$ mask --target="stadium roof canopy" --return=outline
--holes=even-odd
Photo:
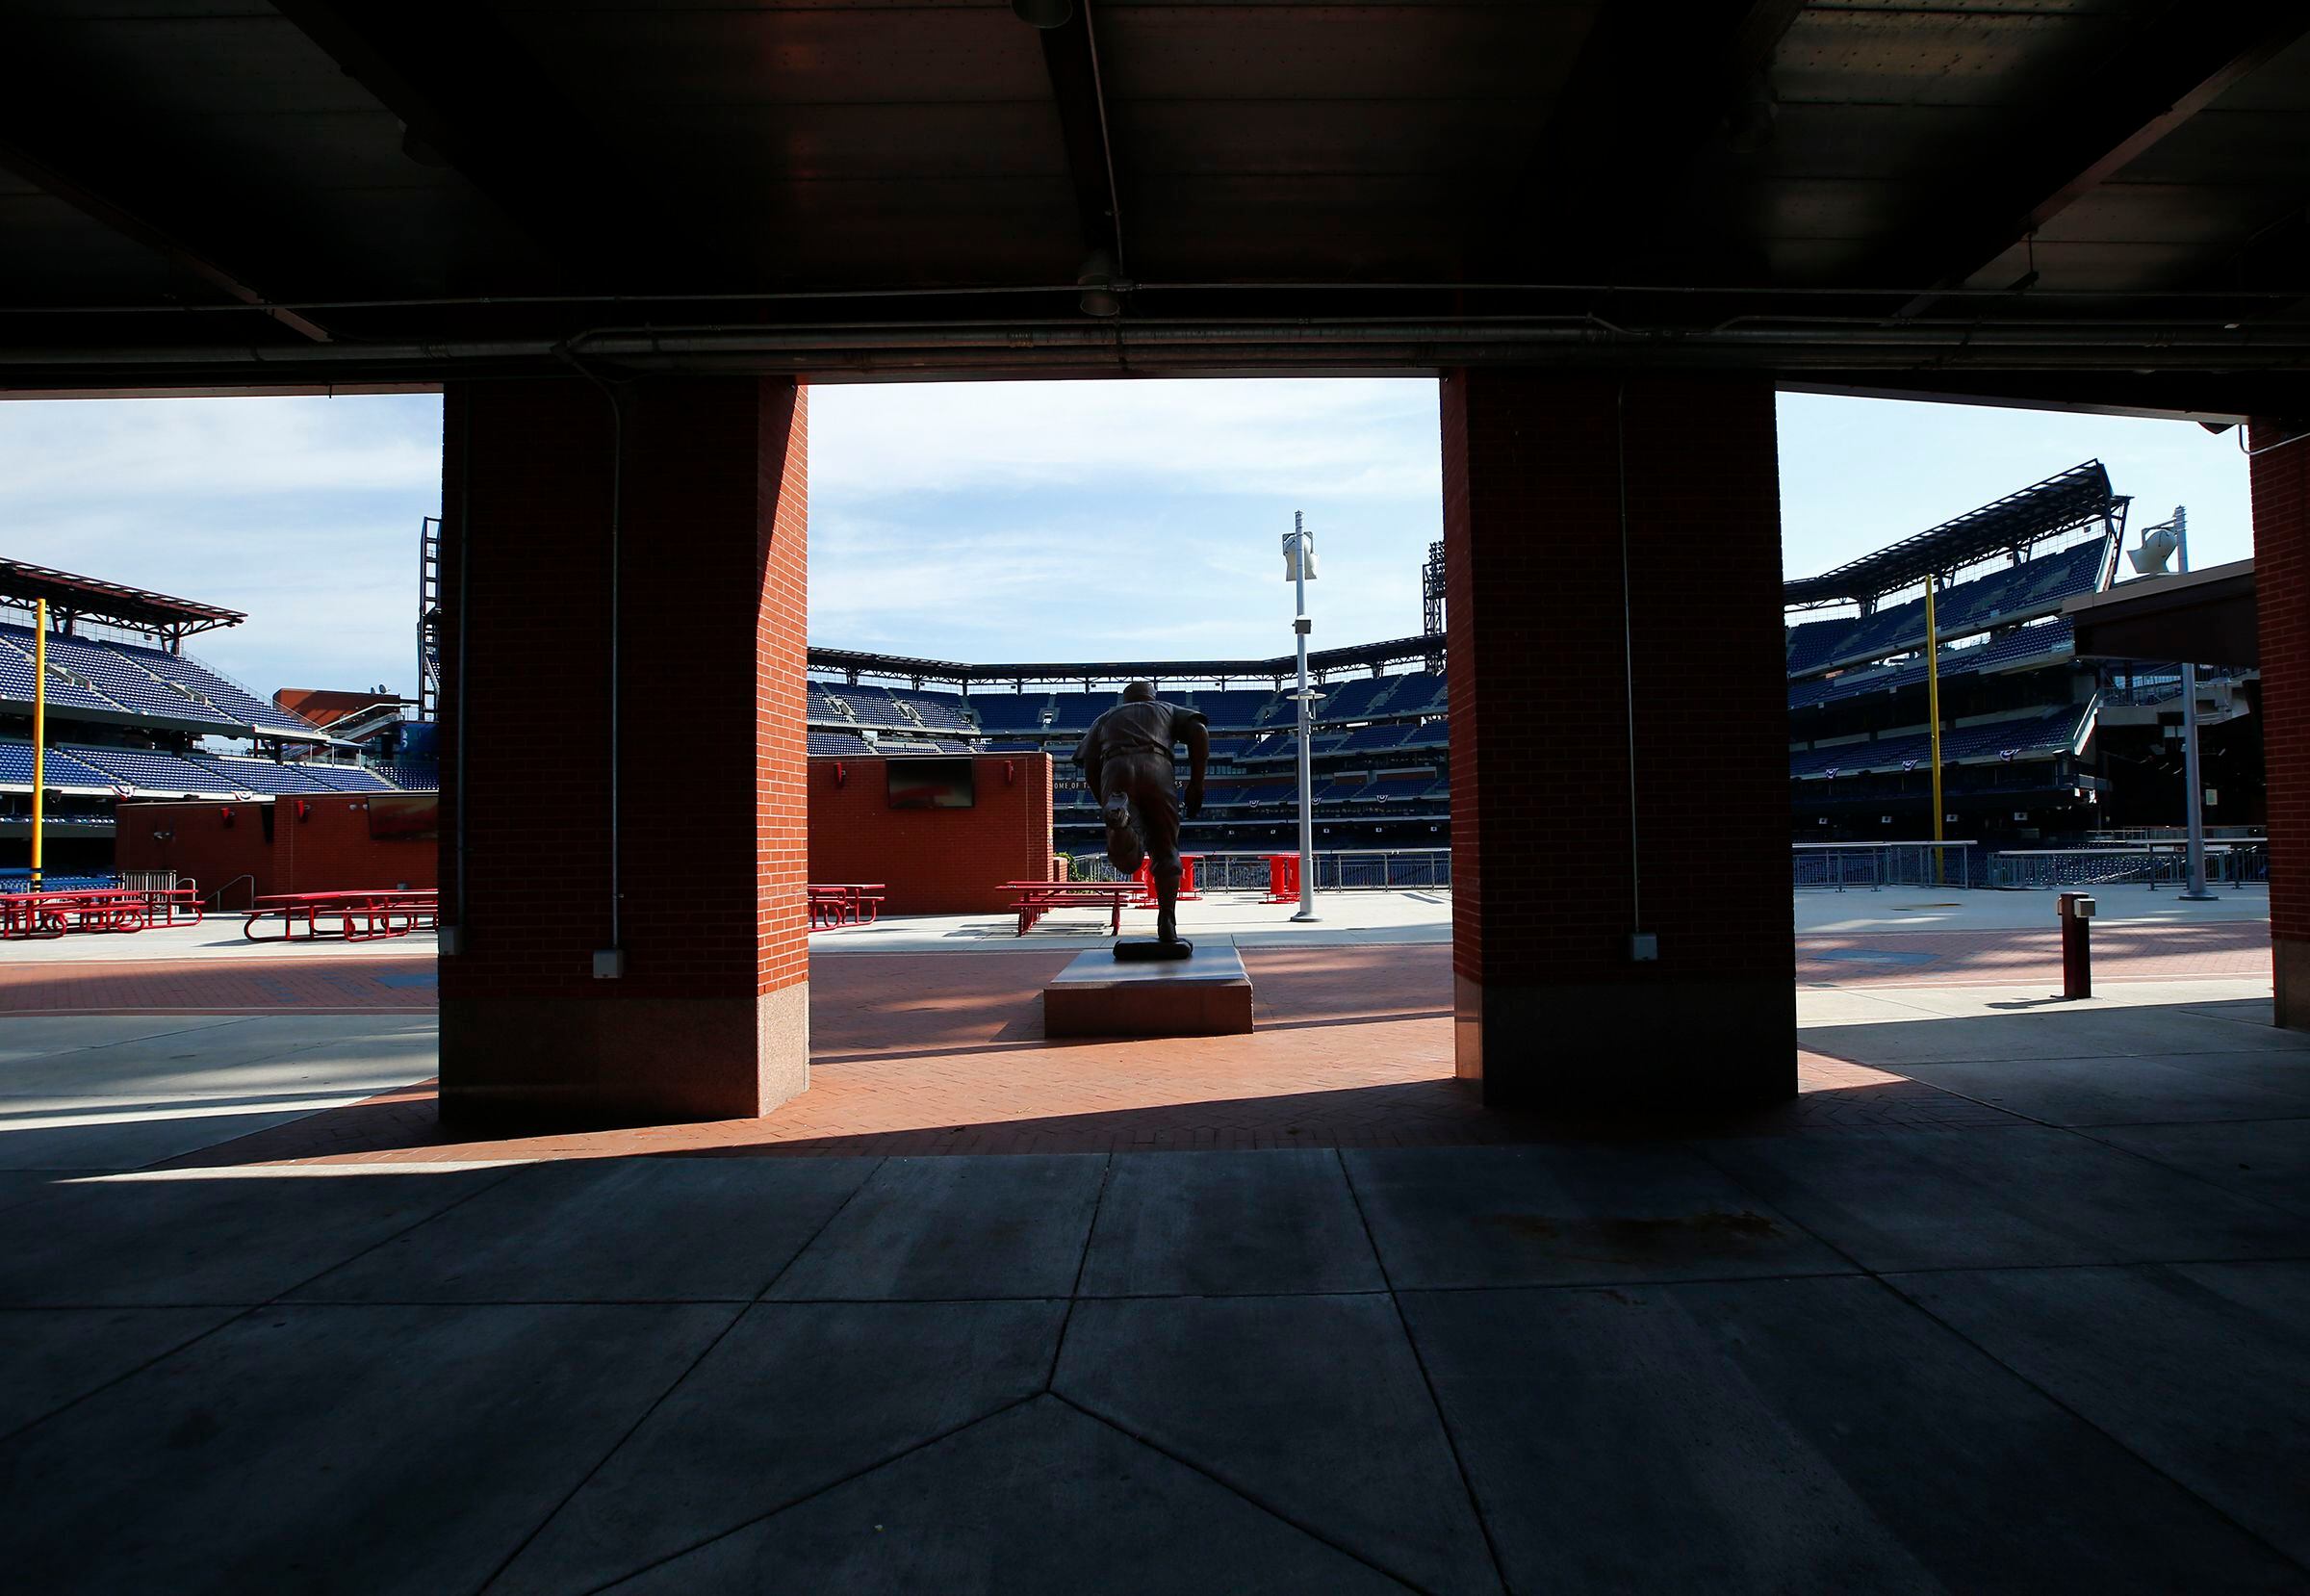
[[[421,387],[466,375],[685,371],[881,381],[904,376],[1439,371],[1474,366],[1755,372],[1785,385],[2276,421],[2300,414],[2310,319],[2310,7],[2297,0],[1809,4],[1794,0],[1187,4],[1095,0],[1038,8],[1062,25],[1030,28],[1001,0],[756,0],[744,6],[515,0],[159,0],[11,7],[0,163],[0,392]]]
[[[1196,660],[967,663],[813,646],[807,654],[810,670],[925,682],[947,682],[965,687],[982,684],[1119,682],[1137,679],[1175,682],[1279,679],[1296,671],[1296,656]],[[1443,652],[1443,638],[1423,635],[1309,653],[1310,671],[1324,674],[1361,668],[1375,670],[1389,663],[1438,657]]]
[[[2098,460],[2091,460],[1817,577],[1784,583],[1784,607],[1803,608],[1867,601],[1921,582],[1930,575],[1946,574],[2003,552],[2023,553],[2041,540],[2101,522],[2103,530],[2117,529],[2114,519],[2128,501],[2113,494],[2106,470]]]
[[[243,623],[245,613],[13,560],[0,559],[0,603],[20,603],[27,605],[45,598],[53,609],[74,617],[98,621],[175,638]]]

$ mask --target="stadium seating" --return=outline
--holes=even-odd
[[[35,689],[34,652],[36,642],[29,628],[0,627],[0,697],[26,704],[32,703]],[[118,711],[123,708],[104,695],[59,677],[52,669],[47,682],[46,697],[50,708],[88,708]]]
[[[1448,709],[1445,676],[1422,671],[1410,673],[1392,679],[1397,683],[1380,706],[1391,716],[1443,715]]]
[[[1367,718],[1380,702],[1388,697],[1403,679],[1399,677],[1357,677],[1325,684],[1320,689],[1325,696],[1315,708],[1319,720],[1326,722],[1349,722]]]
[[[1119,689],[1091,692],[1059,692],[1051,695],[1053,713],[1049,730],[1079,732],[1086,730],[1097,716],[1119,704]]]
[[[436,759],[398,759],[383,762],[379,768],[384,775],[396,787],[405,790],[438,790],[440,784],[440,765]]]
[[[50,665],[85,682],[101,697],[131,712],[164,718],[209,723],[222,729],[241,724],[193,700],[109,647],[51,633],[47,650]],[[11,628],[9,640],[29,656],[37,642],[29,629]],[[52,694],[59,683],[52,673],[50,686]]]
[[[1377,776],[1352,796],[1356,803],[1406,803],[1423,799],[1437,785],[1437,780],[1431,771],[1416,773],[1385,773]]]
[[[1408,735],[1420,729],[1399,724],[1378,724],[1362,726],[1349,733],[1341,746],[1343,752],[1352,753],[1397,747],[1402,744]]]
[[[863,737],[855,734],[812,729],[807,732],[808,753],[812,756],[842,757],[859,757],[872,752]]]
[[[1262,714],[1270,708],[1276,701],[1276,695],[1269,689],[1199,689],[1177,695],[1204,714],[1209,725],[1215,731],[1247,729],[1258,725]]]
[[[965,701],[960,693],[926,690],[909,690],[899,696],[920,723],[936,731],[974,734],[977,730],[965,711]]]
[[[2018,618],[2054,611],[2065,599],[2094,590],[2107,557],[2109,542],[2099,538],[1946,588],[1937,598],[1936,627],[1945,640],[1987,631],[2003,618]],[[1922,596],[1866,616],[1851,616],[1803,623],[1787,631],[1787,672],[1794,678],[1848,661],[1880,658],[1924,645],[1924,602]]]
[[[1011,692],[998,689],[970,696],[966,702],[980,728],[987,733],[1034,732],[1043,728],[1050,708],[1051,694],[1047,691]]]
[[[87,764],[52,746],[47,750],[43,761],[45,782],[56,786],[116,790],[122,784],[108,772]],[[28,786],[32,780],[32,749],[29,741],[0,741],[0,785]]]
[[[194,754],[192,760],[216,772],[233,791],[261,794],[326,792],[336,790],[295,764],[260,759]]]
[[[230,792],[231,788],[212,770],[172,754],[163,752],[75,746],[66,749],[72,758],[110,774],[139,791],[169,795],[206,795]]]
[[[2083,730],[2087,707],[2070,705],[1968,727],[1951,728],[1943,733],[1941,756],[1944,765],[1988,759],[2047,758],[2073,750]],[[1791,779],[1806,779],[1927,767],[1932,757],[1928,734],[1916,733],[1894,737],[1837,744],[1832,747],[1791,751]]]
[[[354,792],[398,791],[394,785],[382,776],[367,768],[321,761],[306,761],[302,767],[306,773],[326,787],[340,791]]]
[[[279,731],[307,737],[314,736],[315,729],[301,718],[249,693],[236,683],[192,657],[129,643],[108,641],[103,646],[209,704],[230,722],[261,731]]]

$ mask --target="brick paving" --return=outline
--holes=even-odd
[[[764,1119],[500,1140],[463,1140],[441,1130],[430,1081],[270,1129],[178,1161],[190,1165],[612,1157],[653,1152],[834,1155],[1468,1145],[1610,1134],[1612,1126],[1490,1111],[1450,1073],[1450,949],[1441,944],[1249,949],[1244,955],[1255,982],[1258,1030],[1253,1036],[1051,1043],[1041,1037],[1039,991],[1073,954],[1045,950],[816,956],[812,969],[812,1090]],[[434,1006],[428,957],[273,959],[259,966],[210,960],[0,967],[0,1013],[427,1012]],[[1806,937],[1800,943],[1798,983],[1821,988],[2059,983],[2058,946],[2050,931],[1900,931]],[[1817,1054],[1800,1053],[1800,1098],[1764,1114],[1671,1126],[1649,1122],[1646,1134],[1786,1134],[1878,1126],[2013,1123],[2003,1111],[1898,1075]],[[2268,976],[2270,949],[2264,927],[2244,922],[2101,927],[2095,936],[2098,981]]]
[[[813,970],[814,1057],[811,1090],[765,1119],[507,1139],[460,1139],[436,1123],[431,1083],[422,1083],[180,1159],[180,1166],[611,1157],[652,1153],[834,1155],[1476,1145],[1612,1134],[1612,1125],[1490,1111],[1450,1073],[1450,949],[1429,945],[1250,951],[1246,956],[1260,1005],[1254,1036],[1049,1043],[1040,1039],[1038,992],[1068,953],[821,956]],[[1801,1098],[1768,1113],[1668,1126],[1648,1122],[1645,1135],[1794,1133],[1873,1125],[2013,1123],[2003,1112],[1885,1071],[1809,1053],[1800,1054]]]
[[[123,1013],[237,1014],[353,1012],[430,1013],[437,1007],[433,955],[298,956],[264,950],[229,950],[230,957],[148,961],[44,962],[9,965],[0,944],[0,1015],[90,1015]]]
[[[2048,984],[2058,990],[2061,974],[2058,934],[2050,922],[2044,930],[1980,930],[1813,933],[1798,939],[1796,979],[1805,986]],[[2107,924],[2095,926],[2092,938],[2096,981],[2269,977],[2272,946],[2267,925],[2258,921],[2218,921],[2178,924]]]

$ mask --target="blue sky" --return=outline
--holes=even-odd
[[[1440,528],[1435,384],[1419,379],[830,386],[812,392],[811,641],[956,658],[1265,656],[1288,649],[1290,602],[1277,547],[1297,508],[1318,533],[1323,578],[1310,590],[1318,647],[1401,635],[1419,630],[1419,565]],[[413,688],[417,525],[439,507],[439,399],[403,396],[0,403],[0,554],[221,604],[250,613],[249,625],[200,639],[194,651],[264,694],[284,685]],[[2137,527],[2189,504],[2196,565],[2250,554],[2246,465],[2235,442],[2189,424],[1790,395],[1780,399],[1785,572],[1810,575],[2095,455],[2137,502]]]

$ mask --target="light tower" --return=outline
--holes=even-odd
[[[2209,901],[2215,896],[2207,888],[2204,852],[2203,791],[2200,767],[2196,665],[2186,661],[2179,664],[2183,717],[2187,884],[2181,898],[2190,901]],[[2188,572],[2186,507],[2177,505],[2169,523],[2144,529],[2141,547],[2128,553],[2135,571],[2143,577],[2163,576],[2169,559],[2176,561],[2180,575]]]
[[[1302,512],[1295,512],[1295,530],[1282,538],[1287,577],[1296,586],[1296,689],[1293,695],[1297,707],[1298,755],[1298,863],[1300,905],[1292,919],[1302,922],[1315,920],[1312,796],[1312,706],[1320,696],[1309,687],[1307,658],[1311,623],[1306,611],[1306,583],[1318,576],[1312,536],[1304,531]]]

